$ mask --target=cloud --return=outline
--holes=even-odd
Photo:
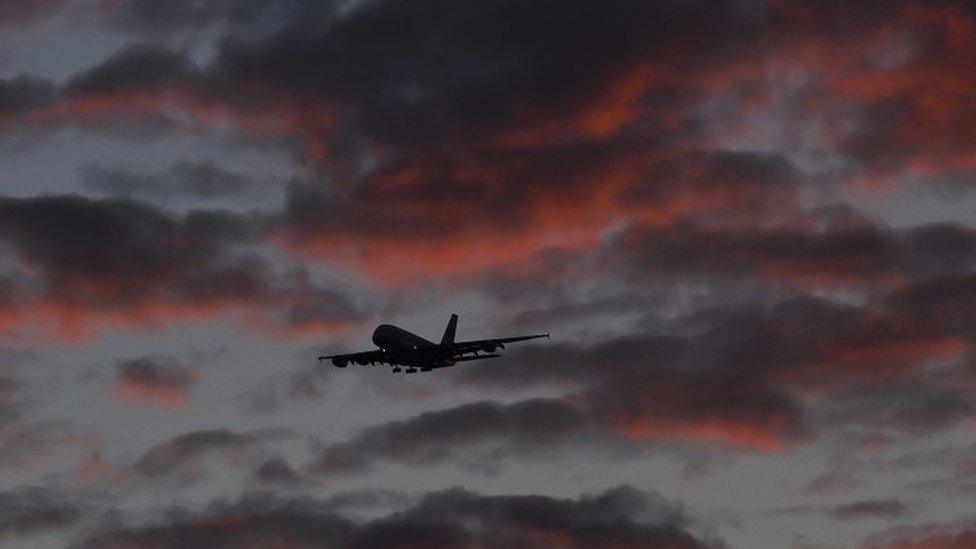
[[[147,0],[113,0],[103,15],[111,25],[154,37],[178,36],[191,31],[202,31],[218,27],[227,27],[233,32],[248,36],[275,31],[308,15],[320,15],[333,9],[332,4],[311,0],[220,0],[204,3],[188,0],[177,0],[164,4]]]
[[[712,91],[725,102],[712,116],[723,123],[715,126],[724,138],[766,141],[773,146],[791,149],[796,156],[828,154],[840,169],[829,177],[851,190],[867,186],[876,190],[907,182],[929,186],[940,180],[957,187],[973,169],[973,157],[966,145],[974,112],[966,98],[973,94],[971,59],[958,53],[972,46],[975,37],[971,4],[952,0],[875,2],[861,2],[855,8],[836,1],[777,0],[758,7],[765,19],[752,55],[730,60],[728,65],[711,76]]]
[[[490,368],[465,367],[458,369],[450,382],[460,387],[507,392],[539,388],[565,390],[576,407],[603,425],[639,438],[701,438],[771,449],[802,442],[818,434],[856,426],[905,434],[931,432],[949,428],[973,417],[975,403],[969,391],[974,379],[965,364],[975,345],[970,312],[954,318],[936,311],[928,316],[925,304],[905,308],[900,288],[887,297],[861,306],[845,305],[830,299],[804,296],[771,299],[769,304],[709,301],[710,306],[664,322],[652,323],[645,331],[639,326],[622,337],[514,349]],[[927,287],[929,278],[918,283]]]
[[[489,401],[476,402],[442,410],[424,413],[408,419],[378,425],[365,429],[346,442],[338,443],[325,447],[314,463],[309,466],[310,471],[323,475],[335,475],[365,471],[381,461],[392,461],[412,466],[441,463],[469,455],[473,448],[490,448],[501,446],[505,451],[524,453],[546,449],[579,438],[586,425],[586,418],[570,404],[557,400],[535,399],[506,405]]]
[[[837,506],[832,510],[831,514],[835,519],[844,521],[859,520],[867,518],[873,518],[892,519],[901,517],[906,513],[907,509],[905,505],[900,500],[894,499],[886,500],[866,500]]]
[[[338,511],[343,510],[388,509],[396,511],[403,510],[416,505],[419,498],[399,491],[376,489],[362,489],[337,493],[330,496],[322,502],[325,507]]]
[[[180,161],[163,170],[151,172],[140,172],[119,168],[113,168],[97,163],[88,165],[82,170],[81,183],[86,190],[106,197],[148,201],[163,204],[188,201],[198,204],[203,201],[254,199],[267,195],[270,190],[270,186],[241,173],[227,170],[211,161],[192,162]]]
[[[12,79],[0,79],[0,127],[11,122],[34,110],[49,104],[56,98],[54,85],[45,80],[28,76],[20,76]]]
[[[277,457],[265,461],[255,470],[252,476],[253,480],[264,485],[295,486],[300,484],[305,480],[303,476],[295,470],[283,458]]]
[[[47,134],[50,128],[45,124],[35,124],[30,120],[39,111],[53,104],[57,99],[56,86],[50,81],[37,77],[22,75],[10,78],[0,78],[0,141],[8,153],[34,145],[42,140]],[[4,28],[5,24],[0,13],[0,28]]]
[[[521,403],[482,402],[484,409],[453,408],[375,426],[325,449],[315,468],[325,473],[366,469],[372,462],[391,461],[410,465],[464,461],[492,450],[525,455],[598,436],[648,443],[667,441],[716,441],[744,448],[778,451],[826,434],[855,429],[912,437],[948,429],[975,417],[976,405],[969,390],[974,380],[964,364],[974,348],[971,299],[974,233],[970,228],[947,223],[895,230],[844,211],[831,211],[812,216],[798,228],[697,229],[694,225],[665,228],[643,225],[625,231],[598,252],[598,265],[613,269],[601,281],[624,281],[616,286],[639,319],[643,306],[646,320],[626,327],[620,336],[583,337],[575,342],[514,349],[490,368],[462,367],[453,372],[452,382],[459,388],[500,391],[561,390],[565,395],[544,402],[574,418],[549,439],[522,443],[519,421],[510,421]],[[579,309],[583,323],[591,309],[559,308],[579,295],[560,293],[560,285],[586,269],[587,256],[569,254],[576,262],[552,261],[557,270],[528,268],[511,283],[529,289],[506,297],[506,286],[493,276],[485,276],[485,292],[502,296],[518,311],[542,291],[552,291],[553,307],[563,315]],[[641,291],[648,286],[678,294],[689,277],[700,277],[715,293],[680,307]],[[827,294],[815,298],[810,291],[838,285],[862,294],[855,301]],[[729,280],[748,288],[740,296],[721,285]],[[452,438],[453,427],[479,435],[473,439]],[[653,309],[671,309],[670,317],[656,317]],[[440,421],[451,427],[431,428]]]
[[[175,315],[203,314],[224,303],[250,299],[250,295],[266,295],[271,291],[262,270],[266,268],[259,260],[231,256],[221,253],[223,245],[247,241],[255,230],[241,219],[217,213],[196,212],[178,220],[153,207],[126,201],[96,201],[76,196],[59,196],[21,199],[0,198],[0,238],[11,244],[17,255],[45,284],[34,299],[35,316],[53,315],[68,334],[82,335],[90,329],[88,316],[118,316],[135,322]]]
[[[64,0],[0,0],[0,26],[8,26],[12,27],[35,23],[46,18],[57,12],[60,8]]]
[[[191,368],[180,364],[175,358],[168,356],[145,356],[136,358],[116,361],[118,375],[115,385],[115,393],[120,396],[150,403],[173,407],[179,407],[185,405],[188,394],[197,379],[197,373]]]
[[[371,1],[341,8],[298,0],[271,3],[231,0],[204,5],[183,1],[164,6],[140,0],[114,1],[109,18],[129,28],[159,35],[226,24],[216,60],[199,67],[180,52],[149,44],[126,48],[101,65],[78,75],[62,90],[60,104],[39,117],[80,121],[122,113],[180,124],[175,109],[208,126],[232,126],[240,131],[302,140],[307,160],[341,179],[353,179],[373,167],[446,150],[455,160],[481,156],[496,149],[529,148],[640,135],[649,154],[663,143],[681,144],[678,152],[722,140],[707,138],[713,124],[727,134],[760,118],[752,114],[783,111],[802,122],[824,121],[823,136],[804,136],[810,124],[768,124],[763,136],[777,150],[786,142],[804,149],[810,140],[853,162],[841,175],[879,180],[903,172],[921,175],[966,173],[974,164],[966,151],[967,101],[972,87],[963,76],[973,67],[957,53],[974,40],[970,9],[951,1],[868,3],[851,10],[835,2],[816,6],[792,0],[763,4],[682,2],[646,3],[622,0],[598,7],[582,1],[560,4],[560,17],[552,20],[548,6],[478,2],[446,8],[435,2]],[[805,78],[768,78],[790,68]],[[368,39],[379,32],[387,37],[380,44]]]
[[[954,524],[930,524],[912,527],[899,527],[873,536],[863,545],[867,549],[926,549],[930,548],[951,549],[969,549],[976,546],[976,528],[972,523],[961,522]]]
[[[277,6],[307,14],[279,32],[258,38],[236,35],[222,42],[214,62],[200,66],[182,52],[147,43],[124,48],[102,63],[76,75],[60,88],[56,104],[34,110],[33,124],[105,125],[118,118],[157,128],[190,123],[303,143],[308,164],[322,168],[342,188],[357,188],[352,197],[322,191],[322,186],[293,187],[279,231],[289,249],[319,258],[350,263],[384,281],[505,264],[554,246],[575,249],[595,245],[604,232],[629,215],[668,220],[692,213],[713,217],[747,205],[765,212],[774,200],[755,199],[765,190],[789,201],[788,185],[777,180],[795,175],[784,159],[744,153],[698,154],[670,163],[675,183],[701,163],[715,164],[698,170],[706,180],[719,173],[733,174],[727,184],[704,182],[690,190],[652,188],[627,195],[627,188],[653,176],[671,156],[684,154],[686,145],[674,146],[691,132],[699,97],[675,76],[686,73],[690,87],[695,75],[721,63],[752,37],[760,19],[736,2],[645,3],[622,0],[598,8],[586,2],[561,3],[555,21],[548,7],[514,3],[506,8],[485,1],[446,8],[438,3],[391,0],[308,14],[305,4]],[[117,14],[143,14],[135,20],[152,20],[164,27],[172,19],[186,25],[255,13],[251,2],[228,2],[177,9],[134,1],[116,3]],[[378,44],[370,38],[387,27],[400,30]]]
[[[681,226],[684,219],[707,219],[714,227],[754,223],[750,219],[761,212],[767,224],[796,211],[794,187],[800,178],[784,159],[755,153],[699,153],[671,161],[681,166],[659,166],[653,159],[654,144],[623,139],[586,141],[529,148],[484,152],[460,160],[449,155],[421,156],[363,177],[352,194],[344,194],[317,184],[295,184],[289,187],[285,209],[275,229],[282,234],[288,247],[310,257],[338,259],[379,280],[396,281],[413,277],[476,273],[480,270],[533,260],[535,254],[553,249],[582,253],[597,247],[608,230],[642,220],[657,228]],[[682,175],[659,177],[661,170],[692,172],[698,179],[692,184]]]
[[[505,394],[537,388],[565,392],[558,398],[516,401],[508,404],[488,401],[430,412],[364,429],[349,440],[325,447],[311,469],[323,475],[359,472],[386,461],[412,466],[442,463],[477,463],[477,456],[538,456],[562,447],[645,445],[666,442],[718,442],[746,449],[779,451],[827,433],[853,428],[911,436],[946,429],[974,417],[976,405],[968,391],[973,379],[959,364],[972,348],[972,332],[926,326],[896,311],[879,311],[837,304],[829,300],[806,297],[782,302],[768,310],[760,307],[722,308],[696,312],[694,328],[686,334],[662,335],[637,332],[615,339],[512,349],[504,360],[488,368],[462,367],[449,382],[466,389],[496,390]],[[944,363],[944,369],[929,370],[926,365]],[[677,322],[669,324],[672,331],[682,326]],[[545,425],[542,435],[534,430]]]
[[[6,359],[0,365],[3,368],[0,371],[0,426],[5,427],[21,418],[21,410],[23,403],[22,384],[20,380],[6,372]]]
[[[377,142],[397,146],[484,138],[531,139],[535,135],[609,134],[628,121],[646,89],[678,68],[693,70],[706,56],[733,49],[742,32],[713,32],[712,24],[738,22],[748,28],[748,15],[731,2],[707,6],[698,2],[657,4],[622,1],[596,7],[584,2],[560,3],[560,18],[551,18],[551,6],[478,2],[446,7],[436,2],[392,1],[361,4],[337,17],[311,17],[267,40],[253,44],[232,42],[222,49],[220,64],[234,80],[297,103],[337,106],[353,128]],[[387,39],[375,44],[364,38],[383,34]],[[724,30],[743,28],[729,24]]]
[[[225,429],[214,429],[186,433],[175,437],[148,450],[132,466],[132,470],[148,478],[164,478],[176,475],[183,478],[192,478],[204,458],[216,454],[232,459],[245,455],[247,451],[264,440],[273,437],[276,433],[266,432],[240,433]]]
[[[755,280],[772,285],[785,285],[802,288],[845,288],[890,291],[906,280],[918,280],[968,272],[976,263],[976,233],[971,228],[952,223],[937,223],[897,230],[867,219],[838,220],[828,213],[800,215],[790,223],[765,227],[709,228],[696,223],[681,223],[665,228],[637,224],[623,232],[602,251],[601,258],[639,281],[684,277],[693,280]]]
[[[102,64],[71,78],[51,116],[106,116],[123,111],[140,116],[168,118],[178,108],[209,125],[230,124],[245,132],[297,136],[305,142],[310,162],[324,162],[331,178],[356,187],[349,195],[319,184],[293,185],[276,231],[289,249],[309,256],[352,265],[380,280],[393,281],[494,267],[524,260],[553,247],[578,251],[596,246],[608,230],[633,220],[676,229],[650,235],[658,244],[680,239],[655,257],[667,264],[690,254],[700,262],[690,270],[743,270],[781,279],[820,284],[845,284],[859,280],[842,266],[852,264],[869,277],[889,274],[885,235],[866,227],[820,235],[792,226],[776,231],[725,235],[702,234],[701,224],[714,228],[803,220],[794,188],[809,178],[779,153],[702,149],[700,137],[689,127],[708,96],[728,90],[708,90],[709,71],[720,72],[742,47],[763,34],[760,28],[786,26],[803,23],[785,2],[771,7],[768,22],[737,2],[707,7],[694,3],[643,4],[623,1],[597,10],[585,3],[561,6],[562,17],[553,23],[542,7],[516,5],[520,26],[510,29],[511,14],[480,3],[450,8],[435,20],[459,22],[442,33],[423,32],[427,40],[413,40],[414,26],[399,24],[386,42],[367,49],[361,37],[394,21],[430,21],[431,4],[389,1],[363,4],[342,12],[328,10],[290,23],[285,31],[251,40],[241,36],[225,41],[215,62],[200,67],[179,52],[152,45],[129,46]],[[232,2],[181,11],[188,24],[253,12],[249,2]],[[121,13],[159,13],[162,20],[178,12],[130,1],[119,7]],[[512,43],[493,47],[474,36],[494,36],[501,25]],[[666,112],[688,117],[676,126],[658,127]],[[693,105],[684,110],[659,97],[687,96]],[[835,7],[816,16],[845,18]],[[708,32],[719,19],[724,32]]]
[[[636,440],[678,439],[711,440],[771,450],[804,438],[807,428],[801,408],[788,392],[772,384],[772,357],[749,351],[751,335],[747,332],[742,334],[709,334],[698,339],[640,334],[590,345],[563,344],[509,352],[507,362],[496,371],[472,368],[459,372],[459,385],[512,390],[537,386],[564,387],[570,391],[570,399],[585,410],[588,417],[612,433]]]
[[[382,146],[413,148],[437,143],[495,141],[520,143],[613,134],[641,117],[649,96],[661,104],[679,100],[676,73],[694,74],[733,55],[755,32],[761,19],[738,3],[671,2],[650,4],[626,0],[599,7],[580,1],[560,4],[560,17],[552,19],[550,6],[478,2],[446,7],[436,2],[372,1],[343,7],[302,0],[267,3],[237,0],[201,4],[181,0],[165,6],[140,0],[119,0],[105,6],[108,20],[153,36],[225,24],[228,35],[220,42],[218,57],[208,68],[196,68],[182,53],[151,45],[129,46],[101,65],[74,77],[63,90],[63,103],[50,112],[71,117],[119,113],[160,115],[171,106],[211,122],[237,117],[253,128],[283,130],[304,139],[309,157],[318,162],[359,156],[359,140]],[[387,37],[383,42],[371,41],[379,33]]]
[[[972,8],[964,3],[936,2],[928,5],[908,3],[895,13],[899,18],[892,22],[912,33],[914,49],[904,60],[889,66],[872,66],[847,77],[836,76],[832,86],[861,107],[862,119],[844,143],[846,152],[881,181],[904,177],[943,178],[962,173],[971,173],[976,166],[976,159],[964,145],[976,113],[967,100],[976,90],[967,75],[975,69],[970,59],[957,53],[976,44]]]
[[[680,377],[648,369],[640,378],[621,376],[618,384],[596,384],[561,398],[519,400],[509,403],[484,401],[423,413],[406,419],[382,423],[361,430],[347,441],[326,445],[308,469],[313,473],[326,476],[365,472],[387,461],[413,467],[453,463],[490,474],[504,465],[503,458],[541,458],[567,447],[619,454],[664,443],[719,443],[749,450],[777,451],[807,434],[799,404],[760,387],[762,382],[744,377],[725,379]],[[572,379],[574,370],[571,364],[562,374]],[[732,387],[727,394],[719,387]],[[586,386],[587,379],[577,380]]]
[[[82,518],[83,509],[64,494],[38,487],[31,487],[10,491],[0,492],[0,537],[22,537],[50,532],[72,526]]]
[[[221,315],[252,314],[252,326],[286,335],[338,329],[358,322],[361,316],[349,297],[335,290],[317,286],[305,271],[281,272],[249,247],[259,244],[265,231],[261,217],[216,210],[193,210],[183,215],[175,215],[149,205],[126,200],[95,200],[73,195],[26,198],[0,198],[0,240],[10,244],[15,256],[32,275],[34,282],[19,283],[14,301],[5,312],[10,329],[54,330],[55,334],[79,341],[110,325],[137,326],[188,318],[209,318]]]
[[[687,531],[683,514],[660,496],[625,486],[609,490],[603,494],[572,499],[562,499],[545,496],[484,496],[458,489],[428,493],[416,506],[366,522],[356,522],[335,513],[327,503],[311,499],[283,499],[265,495],[247,495],[235,502],[215,502],[199,512],[166,522],[137,527],[109,528],[77,543],[76,547],[135,547],[142,548],[231,546],[281,544],[292,546],[366,547],[417,546],[460,547],[479,546],[502,547],[546,545],[562,547],[666,547],[684,548],[723,547],[722,542],[700,539]]]

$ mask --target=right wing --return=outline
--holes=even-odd
[[[390,363],[390,357],[385,351],[379,350],[369,351],[356,353],[321,356],[317,357],[319,361],[326,360],[332,360],[333,364],[338,367],[344,367],[349,364],[355,364],[364,365],[377,362],[382,363]]]
[[[456,353],[464,353],[481,351],[488,352],[493,352],[498,348],[504,348],[505,344],[531,340],[541,338],[550,338],[549,334],[541,334],[537,335],[522,336],[494,339],[479,340],[460,342],[451,344],[451,350]]]

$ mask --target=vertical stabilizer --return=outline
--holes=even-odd
[[[458,319],[458,314],[452,314],[449,321],[442,338],[441,344],[450,344],[454,343]]]

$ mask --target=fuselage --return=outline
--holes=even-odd
[[[427,347],[435,347],[434,343],[419,336],[396,326],[386,324],[382,324],[375,329],[372,338],[373,343],[378,347],[383,350],[396,352],[409,351],[420,349]]]
[[[448,358],[442,346],[396,326],[384,324],[377,327],[374,331],[372,338],[373,343],[382,350],[397,357],[400,362],[406,365],[427,368],[451,366],[455,363]]]

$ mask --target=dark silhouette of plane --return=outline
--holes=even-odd
[[[550,336],[545,334],[459,342],[455,342],[458,315],[452,314],[440,343],[435,343],[393,325],[385,324],[378,326],[373,333],[372,341],[380,349],[358,353],[320,356],[319,360],[331,360],[334,366],[343,368],[350,364],[366,365],[385,364],[393,366],[393,373],[402,371],[401,365],[406,367],[406,373],[414,373],[418,370],[427,371],[437,368],[449,367],[461,362],[501,357],[495,351],[505,348],[505,344],[540,338]]]

